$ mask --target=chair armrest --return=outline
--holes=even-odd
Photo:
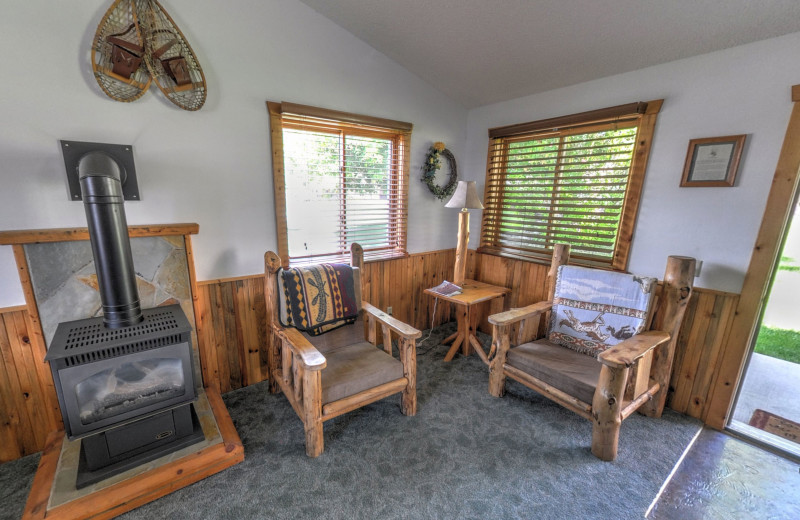
[[[509,325],[537,315],[550,310],[552,307],[552,302],[539,302],[525,307],[512,309],[510,310],[495,314],[489,316],[488,321],[494,325]]]
[[[305,369],[314,371],[326,368],[326,359],[297,329],[291,328],[277,328],[278,334],[281,338],[286,340],[291,350],[299,357],[300,361]]]
[[[624,368],[632,366],[638,359],[657,346],[669,341],[670,337],[669,333],[662,331],[647,331],[636,335],[610,348],[599,355],[598,360],[602,363],[612,368]]]
[[[375,307],[367,302],[362,302],[362,308],[369,314],[388,327],[399,335],[407,339],[415,339],[421,337],[421,331],[397,319]]]

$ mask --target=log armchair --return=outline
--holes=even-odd
[[[281,324],[279,278],[281,271],[281,259],[272,251],[265,253],[265,289],[267,297],[267,310],[271,323],[271,339],[268,352],[268,364],[271,393],[283,392],[304,424],[306,453],[312,458],[321,455],[324,449],[323,422],[394,394],[401,393],[401,412],[408,416],[416,415],[416,339],[421,335],[420,331],[392,317],[366,302],[362,302],[360,277],[363,266],[363,250],[358,244],[351,245],[351,262],[358,312],[355,322],[315,336]],[[399,360],[392,356],[392,337],[397,337]],[[383,349],[378,348],[379,338],[383,339]]]
[[[635,411],[659,418],[665,405],[678,331],[692,291],[695,263],[693,258],[669,256],[662,285],[652,278],[644,278],[609,271],[568,266],[569,246],[560,244],[555,247],[548,279],[548,301],[492,315],[488,318],[494,329],[490,358],[489,393],[500,398],[505,390],[505,378],[510,377],[592,422],[592,453],[603,461],[616,459],[621,422]],[[546,336],[539,338],[539,319],[544,316]]]

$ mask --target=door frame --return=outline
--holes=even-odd
[[[710,427],[721,430],[726,426],[759,320],[781,249],[800,180],[800,84],[791,87],[792,110],[767,201],[766,206],[734,317],[720,361],[711,384],[711,390],[703,421]]]

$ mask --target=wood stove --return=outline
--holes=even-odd
[[[138,324],[119,329],[108,330],[100,317],[61,323],[57,329],[46,358],[50,364],[67,435],[71,439],[82,438],[81,465],[77,484],[79,488],[203,439],[202,433],[191,405],[196,398],[191,341],[191,326],[178,304],[142,311],[144,320]]]
[[[80,488],[204,439],[192,402],[196,399],[190,325],[179,304],[141,310],[125,217],[121,183],[124,173],[114,158],[102,152],[90,152],[81,157],[77,166],[89,230],[103,312],[102,316],[58,324],[45,359],[49,361],[67,435],[71,439],[81,439],[81,454],[76,487]]]

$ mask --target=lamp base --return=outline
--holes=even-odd
[[[459,224],[454,272],[453,283],[457,285],[462,286],[465,279],[465,275],[467,259],[469,238],[469,211],[465,208],[459,212]]]

